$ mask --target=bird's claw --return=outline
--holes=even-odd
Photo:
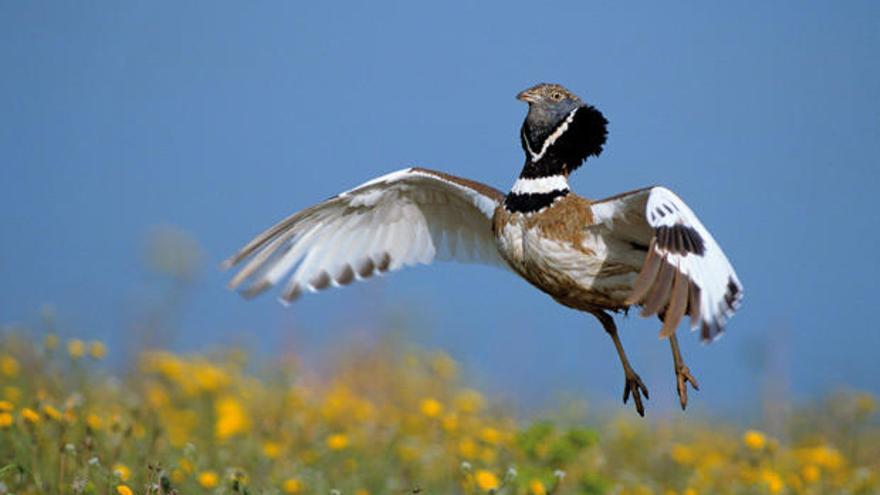
[[[676,368],[677,386],[677,390],[682,410],[685,410],[688,402],[688,393],[687,384],[690,383],[694,390],[699,391],[699,386],[697,381],[691,373],[689,369],[686,365],[682,365]]]
[[[649,399],[649,393],[647,388],[642,381],[638,374],[632,371],[627,371],[625,385],[623,395],[623,401],[626,405],[631,393],[634,400],[636,410],[640,416],[644,417],[644,408],[641,395],[644,394],[645,400]]]

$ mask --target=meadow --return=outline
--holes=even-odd
[[[747,428],[724,421],[699,418],[641,420],[624,407],[613,417],[553,414],[527,420],[463,381],[458,363],[442,352],[422,350],[391,342],[341,352],[331,371],[322,376],[306,373],[296,359],[279,357],[269,362],[251,362],[239,348],[184,355],[162,350],[142,350],[125,371],[113,372],[102,362],[111,351],[101,342],[59,338],[57,334],[5,329],[0,337],[0,494],[333,494],[360,495],[393,493],[694,495],[707,494],[872,494],[880,492],[880,428],[876,423],[877,399],[865,393],[845,392],[789,410],[772,435],[760,427]]]

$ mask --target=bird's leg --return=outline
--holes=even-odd
[[[690,383],[694,390],[699,390],[699,385],[684,362],[680,352],[678,341],[675,332],[668,337],[673,356],[674,368],[677,380],[677,390],[680,400],[682,410],[685,410],[688,401],[687,384]]]
[[[649,399],[649,393],[638,374],[634,371],[629,362],[621,342],[619,338],[616,326],[612,317],[604,311],[593,313],[601,323],[606,331],[612,339],[615,346],[625,373],[625,384],[623,396],[623,402],[627,404],[630,394],[632,394],[637,412],[640,416],[644,417],[644,409],[641,394],[644,394],[645,399]]]

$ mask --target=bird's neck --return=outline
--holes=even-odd
[[[607,121],[597,109],[588,105],[582,105],[570,111],[565,117],[552,126],[532,118],[531,112],[523,124],[520,134],[521,144],[526,157],[525,163],[518,179],[505,199],[505,207],[509,212],[526,214],[539,211],[553,204],[556,200],[569,194],[568,175],[578,168],[589,156],[598,156],[601,152],[607,136]]]
[[[536,212],[552,205],[554,201],[569,194],[570,190],[566,174],[563,166],[553,167],[544,167],[527,160],[526,165],[505,199],[505,208],[512,213],[522,213],[526,214]]]

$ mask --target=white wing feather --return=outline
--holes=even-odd
[[[675,193],[663,187],[651,187],[595,202],[593,206],[594,222],[607,225],[613,235],[625,240],[648,247],[648,252],[632,293],[627,302],[631,304],[642,304],[644,317],[655,313],[663,316],[664,326],[661,335],[670,334],[683,316],[689,313],[692,329],[700,328],[703,340],[711,340],[720,335],[725,324],[739,306],[743,293],[742,286],[732,266],[718,244],[694,213]],[[676,282],[680,279],[682,286],[681,297],[687,297],[686,305],[676,304]]]
[[[276,284],[293,272],[281,295],[285,303],[294,300],[303,290],[318,291],[331,285],[338,286],[379,273],[417,264],[428,264],[435,260],[450,260],[481,263],[507,268],[496,247],[491,225],[494,210],[504,198],[502,193],[488,186],[426,169],[408,168],[379,177],[287,218],[259,235],[223,264],[228,267],[247,261],[229,283],[234,288],[246,284],[242,294],[253,296]]]

